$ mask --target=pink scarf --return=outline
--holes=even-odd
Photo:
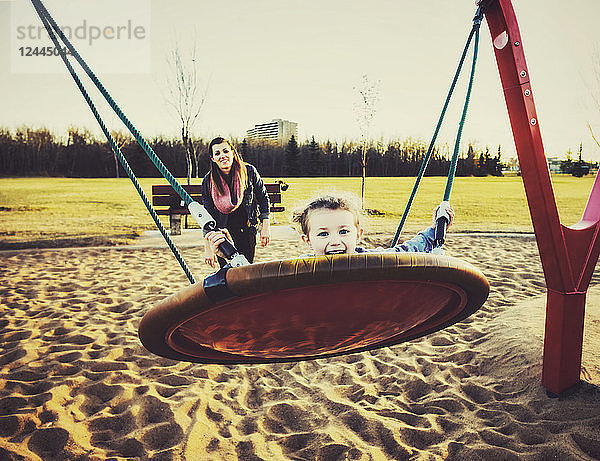
[[[243,193],[240,180],[238,175],[234,174],[234,181],[233,188],[235,193],[236,201],[235,206],[232,202],[232,194],[229,186],[223,178],[221,174],[218,173],[211,177],[216,177],[224,191],[223,195],[220,195],[218,190],[213,180],[211,180],[211,196],[216,207],[222,214],[229,214],[235,210],[241,205]]]

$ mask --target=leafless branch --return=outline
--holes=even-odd
[[[167,87],[169,94],[167,102],[176,112],[181,124],[181,136],[185,151],[188,168],[187,176],[189,185],[192,172],[192,161],[196,167],[196,176],[198,176],[198,157],[191,138],[191,132],[201,113],[206,102],[209,88],[209,81],[203,86],[200,80],[198,69],[198,59],[196,42],[194,39],[194,44],[189,54],[183,52],[180,46],[176,43],[167,56],[167,63],[169,67],[169,73],[167,77]]]
[[[598,147],[600,147],[600,144],[598,140],[595,136],[594,132],[588,120],[587,125],[589,130],[592,138],[594,140]]]
[[[355,116],[361,132],[362,149],[361,162],[362,170],[361,193],[361,200],[364,209],[364,195],[367,157],[366,156],[366,151],[369,129],[376,112],[376,105],[379,99],[379,91],[380,81],[370,81],[367,75],[363,75],[359,84],[354,88],[358,93],[358,97],[355,103],[354,108]]]

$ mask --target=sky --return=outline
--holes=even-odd
[[[476,7],[473,0],[319,0],[288,1],[266,0],[193,0],[77,1],[83,10],[73,14],[73,0],[44,0],[44,4],[60,25],[95,24],[103,27],[130,23],[129,35],[89,44],[92,32],[76,46],[131,121],[147,139],[158,135],[178,136],[180,126],[176,112],[170,106],[167,80],[172,73],[166,61],[170,50],[178,47],[187,60],[195,44],[199,86],[208,96],[192,132],[206,138],[218,135],[241,137],[255,124],[281,118],[298,122],[299,140],[311,139],[340,141],[358,139],[361,133],[356,119],[357,88],[363,75],[378,83],[378,100],[368,135],[385,141],[410,138],[430,141],[470,28]],[[576,153],[583,142],[583,159],[600,161],[600,151],[589,133],[588,122],[600,140],[600,108],[595,101],[600,95],[600,37],[596,24],[600,11],[599,0],[513,0],[529,70],[544,146],[548,157],[564,157],[568,149]],[[39,25],[32,7],[24,0],[0,0],[0,61],[0,126],[13,129],[20,126],[47,127],[62,136],[69,126],[86,127],[101,136],[93,116],[58,57],[19,56],[19,48],[49,45],[48,37],[36,37],[33,29],[23,29],[23,25]],[[469,142],[495,153],[500,144],[504,160],[516,155],[487,25],[482,23],[477,71],[461,145],[463,152]],[[452,148],[462,108],[469,68],[468,63],[437,142]],[[104,105],[98,105],[111,129],[124,129]],[[142,27],[140,37],[131,39],[133,27]]]

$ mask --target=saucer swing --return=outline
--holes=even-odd
[[[468,264],[439,255],[419,255],[421,263],[393,262],[383,255],[380,264],[370,255],[360,259],[344,256],[308,261],[301,259],[247,266],[229,242],[222,249],[231,259],[229,272],[221,271],[197,284],[148,200],[63,51],[60,55],[152,217],[192,285],[150,310],[140,324],[140,339],[151,351],[170,357],[201,362],[232,363],[296,360],[342,354],[396,344],[441,329],[470,315],[485,302],[490,287],[482,273]],[[581,219],[573,226],[565,226],[560,221],[544,149],[520,32],[511,0],[477,0],[478,8],[466,48],[475,35],[474,68],[480,23],[484,14],[490,32],[547,288],[546,319],[542,375],[542,384],[550,393],[559,394],[580,381],[586,295],[600,252],[600,177],[598,173]],[[57,49],[62,51],[57,34],[159,170],[178,193],[204,231],[214,229],[214,222],[201,205],[193,201],[167,170],[69,42],[39,0],[31,0]],[[430,154],[439,126],[436,130],[393,243],[396,242]],[[444,242],[445,218],[437,221],[436,242],[439,246]],[[400,299],[410,300],[420,299],[418,305],[403,309],[397,307]],[[453,176],[452,167],[444,196],[449,196]],[[416,309],[414,324],[401,316],[414,314],[411,309]],[[400,285],[416,287],[412,292],[399,290]],[[468,100],[468,92],[460,126],[465,117]],[[291,267],[306,267],[306,271],[295,271]],[[269,326],[255,326],[266,319]],[[374,309],[374,318],[364,314]],[[236,322],[240,329],[227,327]],[[455,155],[461,130],[459,126]],[[382,301],[369,304],[371,298]]]
[[[93,113],[113,150],[192,285],[170,296],[145,314],[139,325],[139,337],[148,350],[163,357],[191,362],[228,364],[296,361],[340,355],[395,345],[439,330],[467,318],[483,305],[489,293],[489,284],[482,272],[467,262],[441,254],[449,216],[443,214],[436,220],[435,253],[368,253],[300,258],[249,264],[229,241],[220,248],[230,262],[223,269],[197,283],[145,195],[127,161],[114,141],[66,54],[62,51],[60,56]],[[58,50],[60,39],[132,134],[160,172],[178,193],[204,233],[215,229],[215,222],[202,205],[193,200],[170,173],[118,106],[52,18],[40,0],[31,1]],[[479,7],[431,142],[392,244],[396,244],[432,152],[439,129],[471,43],[475,37],[471,74],[443,200],[448,203],[456,168],[460,139],[473,82],[480,26],[484,11]]]

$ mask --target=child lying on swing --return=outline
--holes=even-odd
[[[365,249],[357,245],[364,231],[360,221],[361,216],[360,203],[357,197],[351,194],[333,192],[319,196],[311,201],[301,210],[293,214],[293,221],[300,226],[302,240],[308,245],[313,255],[348,254],[370,252],[432,252],[435,238],[435,219],[439,206],[434,209],[434,220],[433,225],[425,229],[409,240],[390,248]],[[207,243],[216,251],[218,246],[228,235],[227,229],[211,232],[206,235]],[[448,204],[445,208],[449,222],[448,227],[452,224],[455,214],[453,208]]]

